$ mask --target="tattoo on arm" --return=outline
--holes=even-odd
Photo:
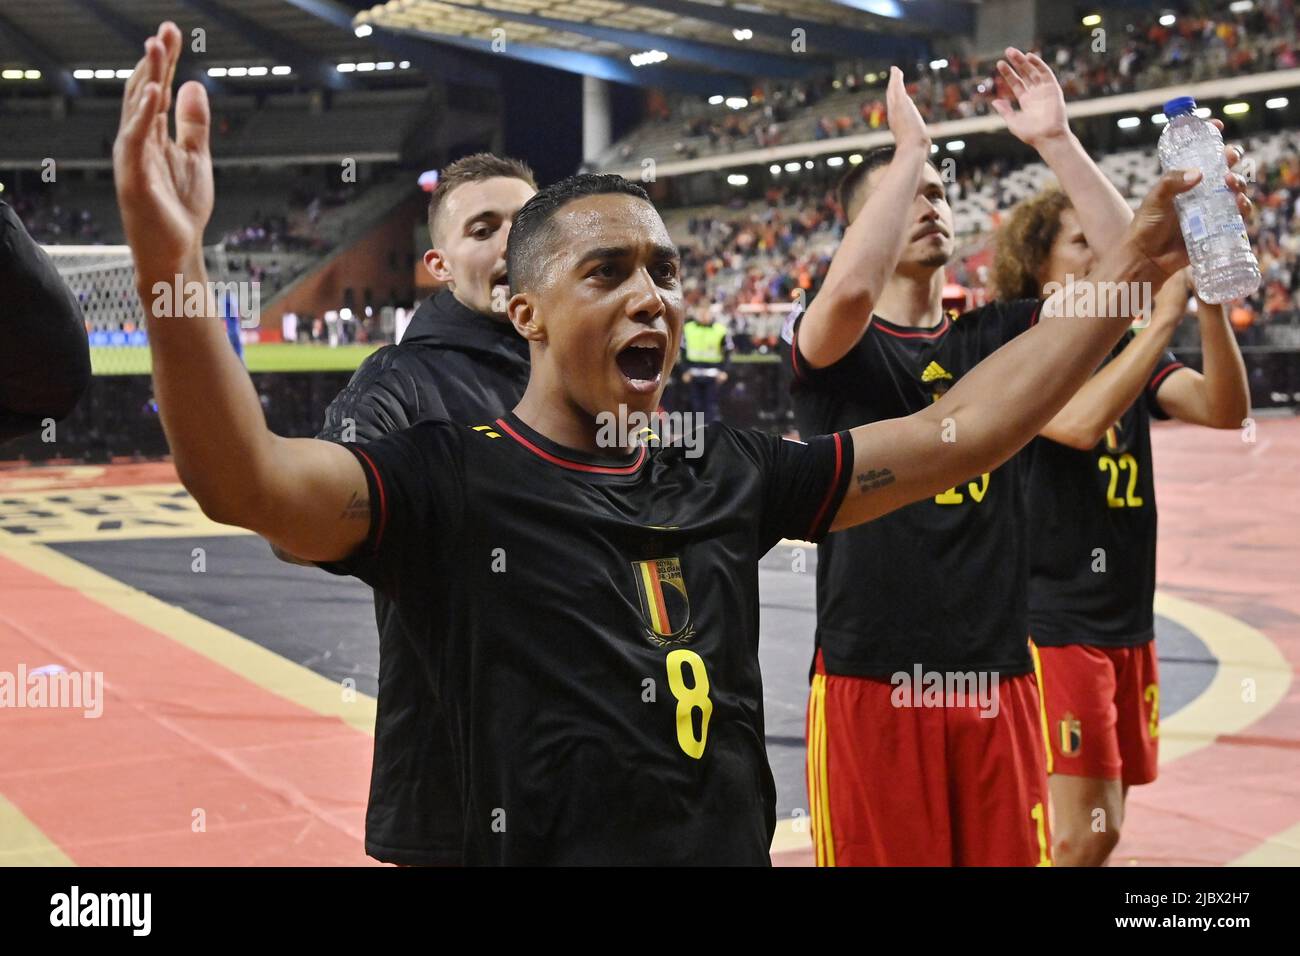
[[[864,493],[887,486],[895,481],[895,477],[890,469],[871,469],[856,476],[856,480],[859,492]]]
[[[341,515],[341,519],[369,519],[370,513],[368,498],[362,498],[354,492],[350,500]]]

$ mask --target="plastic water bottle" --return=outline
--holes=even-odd
[[[1198,296],[1207,303],[1218,304],[1252,295],[1260,286],[1261,274],[1233,194],[1224,181],[1227,170],[1222,137],[1217,128],[1195,115],[1196,103],[1193,97],[1178,97],[1167,102],[1163,109],[1168,122],[1159,139],[1158,152],[1163,170],[1180,169],[1199,169],[1204,176],[1194,188],[1176,197],[1175,203],[1190,262],[1192,277]]]

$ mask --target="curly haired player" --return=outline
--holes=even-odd
[[[1049,765],[1055,859],[1059,865],[1103,865],[1120,839],[1127,788],[1155,780],[1159,729],[1159,688],[1152,608],[1156,581],[1156,500],[1150,436],[1150,420],[1170,418],[1215,428],[1239,428],[1251,411],[1245,365],[1222,308],[1199,301],[1196,309],[1203,351],[1203,373],[1185,367],[1167,348],[1186,312],[1190,291],[1184,273],[1170,279],[1156,297],[1149,328],[1124,336],[1103,367],[1056,416],[1027,450],[1026,475],[1030,542],[1029,621],[1041,669],[1051,760]],[[1097,255],[1081,225],[1081,216],[1064,193],[1053,189],[1017,206],[998,235],[993,278],[1001,298],[1033,297],[1088,273]]]

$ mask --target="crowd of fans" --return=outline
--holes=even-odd
[[[691,217],[684,226],[688,238],[683,248],[684,297],[689,308],[714,307],[730,326],[738,353],[775,349],[781,316],[777,310],[752,308],[790,303],[801,295],[809,299],[820,286],[841,233],[833,192],[821,189],[788,187],[770,190],[762,204],[737,204],[726,214]]]
[[[356,197],[356,190],[342,186],[331,188],[314,184],[297,184],[290,189],[286,204],[275,212],[254,211],[248,223],[224,235],[223,240],[226,249],[234,251],[324,251],[329,244],[319,236],[317,227],[323,211],[344,205]]]
[[[47,195],[35,193],[18,196],[2,196],[9,202],[29,232],[39,244],[91,245],[103,243],[103,231],[90,210],[67,205]]]
[[[1067,100],[1092,98],[1222,76],[1292,68],[1300,64],[1292,0],[1255,0],[1249,10],[1231,11],[1228,0],[1221,0],[1200,13],[1179,15],[1170,26],[1159,22],[1166,14],[1157,7],[1146,13],[1133,12],[1131,22],[1122,26],[1075,27],[1070,34],[1035,48],[1058,74]],[[817,141],[886,127],[884,91],[888,73],[855,69],[809,81],[765,84],[754,90],[746,111],[721,113],[726,107],[704,108],[698,100],[680,100],[674,109],[657,97],[646,132],[677,121],[683,138],[674,143],[674,153],[687,159],[707,150],[767,147],[812,136]],[[954,52],[931,63],[919,63],[906,70],[908,91],[928,123],[990,114],[992,100],[1010,95],[995,68],[996,58],[976,59]],[[619,148],[622,159],[629,159],[636,151],[631,140]],[[819,114],[816,106],[830,99],[834,108]],[[810,133],[799,121],[813,120]]]
[[[300,210],[298,214],[254,212],[247,224],[224,235],[220,241],[229,255],[224,261],[223,278],[260,282],[263,297],[274,295],[297,276],[310,260],[290,255],[297,252],[322,253],[329,244],[316,237],[312,229],[322,209],[343,200],[328,194],[291,196],[290,202]],[[4,194],[36,242],[47,245],[103,245],[118,241],[113,232],[116,223],[106,232],[92,211],[78,205],[58,190],[46,188]],[[290,253],[283,259],[267,253]]]
[[[277,257],[246,255],[242,256],[229,255],[225,260],[225,274],[228,279],[242,281],[246,280],[259,283],[262,296],[267,297],[275,295],[286,285],[300,274],[302,263],[294,260],[287,260],[283,262]]]
[[[264,216],[259,212],[255,212],[251,222],[224,235],[221,241],[226,249],[232,251],[280,251],[296,239],[285,216]]]
[[[318,235],[317,225],[324,209],[342,205],[347,199],[346,194],[328,190],[309,190],[301,185],[291,190],[286,204],[273,211],[254,210],[246,224],[223,235],[222,241],[226,249],[232,251],[324,251],[329,244]]]
[[[1260,290],[1252,297],[1233,306],[1230,317],[1244,345],[1280,344],[1300,345],[1300,210],[1296,207],[1300,196],[1300,137],[1295,137],[1277,161],[1256,168],[1257,180],[1254,196],[1257,211],[1247,228],[1259,262],[1262,278]],[[1277,331],[1288,326],[1291,332]]]
[[[689,309],[712,308],[732,330],[738,353],[774,349],[783,306],[799,299],[810,300],[820,287],[843,232],[833,192],[821,186],[790,186],[770,190],[761,202],[736,201],[728,208],[713,208],[684,220],[677,233],[683,240],[684,293]],[[1261,287],[1253,296],[1229,306],[1229,317],[1242,346],[1300,347],[1300,138],[1297,134],[1274,163],[1258,165],[1253,197],[1258,210],[1248,228],[1263,273]],[[987,228],[963,242],[949,270],[948,280],[971,291],[972,304],[988,297],[987,270],[978,264],[992,232]],[[986,166],[965,165],[962,179],[948,187],[951,198],[1006,174],[1005,164],[997,162]],[[1195,347],[1197,334],[1193,322],[1182,328],[1177,344]],[[997,218],[981,225],[993,227]]]
[[[55,190],[41,189],[0,196],[10,203],[30,234],[42,245],[98,245],[114,241],[113,234],[107,234],[91,210],[69,202]],[[322,251],[327,245],[312,233],[311,227],[319,217],[322,205],[329,204],[327,196],[309,197],[301,207],[306,211],[301,224],[294,224],[288,213],[265,214],[260,211],[254,212],[248,223],[225,234],[221,240],[228,251],[245,252]]]

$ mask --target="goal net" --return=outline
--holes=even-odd
[[[150,369],[147,341],[147,326],[145,313],[136,289],[135,273],[129,246],[103,246],[50,245],[43,248],[81,304],[91,349],[93,374],[122,374],[147,373]],[[213,247],[204,250],[212,280],[221,280],[226,272],[224,249]]]

